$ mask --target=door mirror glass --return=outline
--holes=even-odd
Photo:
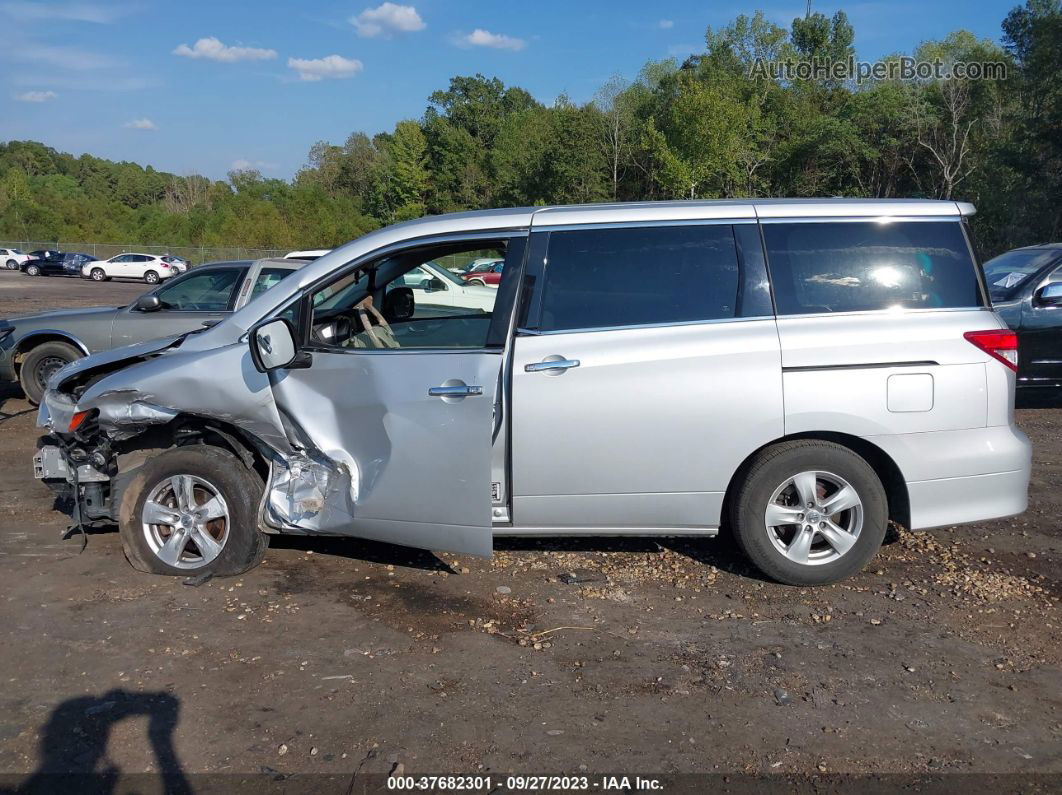
[[[249,341],[252,359],[258,371],[265,372],[286,367],[296,359],[297,350],[293,328],[286,319],[278,318],[261,325],[252,330]]]
[[[145,312],[152,312],[161,309],[161,302],[158,296],[153,294],[144,295],[137,299],[135,307],[138,311]]]
[[[442,280],[437,277],[432,277],[423,283],[425,291],[430,292],[444,290],[445,286]]]
[[[1062,306],[1062,282],[1052,282],[1045,285],[1038,290],[1035,296],[1035,303],[1040,306]]]

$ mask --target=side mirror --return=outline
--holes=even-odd
[[[144,295],[137,299],[135,306],[137,311],[146,312],[152,312],[161,309],[161,302],[158,296],[152,294]]]
[[[308,367],[311,361],[309,354],[298,350],[294,329],[290,322],[283,318],[276,318],[265,322],[251,329],[249,336],[249,344],[251,356],[256,369],[264,373],[279,369],[291,369]]]
[[[1050,282],[1037,290],[1034,294],[1033,302],[1036,306],[1045,307],[1049,307],[1062,306],[1062,282]]]

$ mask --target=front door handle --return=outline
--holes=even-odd
[[[552,359],[548,358],[542,361],[531,363],[525,365],[525,371],[530,373],[537,372],[546,372],[555,371],[555,374],[568,369],[579,367],[581,363],[580,360],[573,360],[561,358]]]
[[[428,395],[435,397],[460,397],[479,396],[483,394],[483,390],[481,386],[469,385],[454,385],[450,386],[444,385],[429,388]]]

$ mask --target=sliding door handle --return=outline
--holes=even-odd
[[[479,396],[483,394],[483,390],[481,386],[467,385],[462,385],[448,386],[444,385],[428,388],[428,395],[434,397],[462,397]]]

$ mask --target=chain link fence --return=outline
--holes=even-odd
[[[262,249],[237,247],[183,246],[166,246],[130,244],[96,243],[57,241],[0,241],[0,248],[16,248],[25,253],[32,251],[45,249],[88,254],[99,260],[105,260],[123,253],[135,253],[178,256],[196,265],[219,261],[234,260],[250,260],[282,256],[287,253],[288,249]]]

